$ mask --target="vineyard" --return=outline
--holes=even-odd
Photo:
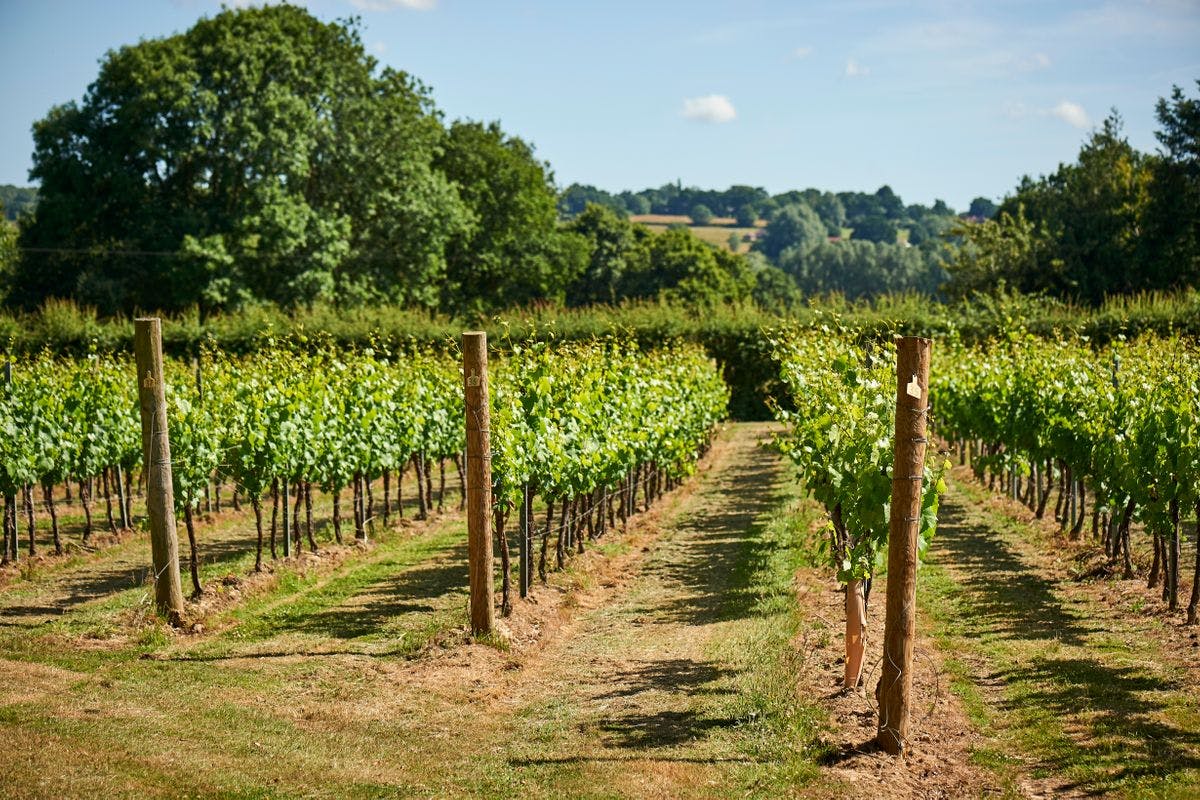
[[[15,358],[0,389],[0,491],[4,498],[4,571],[0,573],[0,644],[9,692],[0,724],[12,735],[41,720],[13,796],[40,796],[25,779],[48,771],[42,754],[75,737],[67,711],[34,711],[59,680],[41,667],[108,675],[114,706],[86,682],[75,685],[121,737],[145,743],[150,733],[120,716],[129,703],[172,703],[164,681],[181,668],[214,687],[249,681],[250,732],[233,734],[204,711],[211,694],[179,696],[197,731],[167,725],[202,757],[204,738],[227,739],[244,768],[267,769],[288,795],[304,793],[300,752],[278,750],[279,695],[289,685],[308,687],[285,727],[309,748],[348,765],[328,778],[341,789],[373,780],[435,794],[508,795],[510,771],[590,797],[631,754],[661,793],[711,795],[754,784],[765,797],[837,785],[818,765],[882,775],[866,744],[831,751],[828,736],[849,736],[843,704],[864,704],[883,750],[903,753],[905,781],[939,757],[955,765],[938,779],[948,796],[1038,795],[1020,768],[945,755],[963,746],[946,731],[990,724],[962,704],[1004,708],[1002,696],[973,699],[980,677],[957,665],[959,613],[983,621],[1000,612],[969,612],[991,567],[963,559],[1006,520],[1025,513],[1016,550],[988,554],[999,571],[1021,552],[1030,572],[1005,573],[1007,582],[1044,579],[1040,551],[1083,565],[1061,580],[1065,598],[1093,586],[1149,585],[1171,630],[1195,624],[1200,587],[1200,352],[1190,340],[1160,337],[1106,343],[1015,334],[982,345],[880,337],[849,329],[780,328],[763,333],[779,373],[771,425],[726,424],[730,393],[719,368],[699,346],[680,342],[647,349],[622,336],[560,342],[551,335],[495,343],[481,379],[457,351],[424,346],[343,348],[295,336],[265,342],[250,356],[213,349],[162,364],[172,507],[187,534],[178,571],[191,579],[182,613],[154,616],[151,587],[170,576],[160,567],[124,575],[111,565],[148,563],[156,458],[146,459],[142,412],[154,375],[125,355]],[[1081,733],[1062,734],[1060,773],[1089,769],[1081,784],[1130,796],[1166,785],[1200,786],[1200,742],[1186,730],[1200,714],[1189,700],[1170,713],[1180,751],[1126,774],[1092,760]],[[497,551],[494,631],[466,623],[471,457],[489,469],[488,531]],[[97,736],[98,775],[67,771],[58,792],[126,794],[123,744]],[[385,698],[392,715],[386,758],[403,765],[396,774],[360,756],[376,738],[375,709],[353,723],[332,717]],[[493,748],[483,761],[419,737],[424,725],[453,739],[459,715]],[[205,778],[200,794],[251,790],[257,783],[187,759]],[[1160,622],[1139,665],[1179,655],[1178,640],[1162,643]],[[538,751],[601,753],[581,772]],[[524,740],[508,742],[497,725],[516,709]],[[696,769],[668,775],[646,765],[679,757]],[[1019,602],[1007,599],[1009,640],[1025,621]],[[168,795],[174,769],[157,766],[149,784]],[[471,386],[486,391],[488,416],[471,406]],[[483,454],[470,456],[470,431],[487,433]],[[1058,753],[1017,737],[1005,747]],[[1086,691],[1103,692],[1098,661]],[[618,796],[643,791],[621,782]]]

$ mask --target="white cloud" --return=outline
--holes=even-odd
[[[713,123],[726,123],[732,121],[736,118],[736,111],[729,98],[723,95],[714,94],[684,100],[682,114],[686,118],[692,120]]]
[[[844,73],[846,77],[852,78],[866,76],[870,72],[869,68],[861,64],[855,58],[851,58],[847,60]]]
[[[1048,111],[1051,115],[1079,129],[1087,129],[1091,123],[1089,116],[1080,104],[1064,100]]]
[[[386,53],[387,49],[386,44],[382,41],[376,41],[370,45],[370,49],[377,54],[382,55]]]
[[[1003,108],[1005,115],[1013,119],[1020,119],[1032,117],[1052,117],[1060,120],[1078,129],[1087,129],[1091,124],[1090,118],[1083,106],[1074,102],[1064,100],[1051,108],[1035,108],[1019,102],[1009,102]]]
[[[359,9],[373,11],[385,11],[397,8],[403,8],[422,11],[432,10],[436,7],[438,0],[350,0],[351,4]]]
[[[798,60],[806,58],[812,54],[814,50],[811,46],[804,45],[806,46],[801,46],[794,49],[791,54],[791,58]]]

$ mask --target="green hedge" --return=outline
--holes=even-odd
[[[738,419],[768,419],[767,398],[784,396],[775,391],[778,371],[761,331],[790,322],[813,328],[849,327],[865,338],[904,334],[961,338],[972,343],[998,337],[1021,327],[1044,337],[1078,333],[1101,345],[1116,337],[1155,333],[1200,337],[1200,293],[1193,291],[1174,295],[1144,295],[1114,299],[1100,308],[1088,309],[1046,299],[1016,296],[980,297],[950,307],[916,295],[889,296],[870,303],[849,303],[837,297],[818,299],[785,315],[769,314],[749,305],[702,311],[652,303],[582,309],[542,308],[519,310],[487,319],[457,319],[391,307],[319,308],[288,313],[272,307],[258,307],[201,321],[194,313],[164,320],[164,347],[175,356],[193,355],[206,342],[235,353],[251,353],[269,338],[286,336],[315,341],[331,341],[346,348],[370,346],[385,350],[405,349],[415,343],[452,347],[463,329],[487,329],[491,341],[501,349],[506,338],[518,340],[531,336],[581,339],[624,331],[647,347],[677,339],[699,342],[720,365],[732,390],[731,413]],[[19,361],[20,355],[45,350],[68,355],[132,349],[133,326],[130,318],[99,319],[94,312],[57,300],[28,315],[0,315],[0,349]]]

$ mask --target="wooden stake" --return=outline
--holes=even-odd
[[[466,442],[466,469],[471,627],[475,635],[491,633],[494,627],[494,587],[491,525],[492,513],[490,442],[490,418],[487,371],[487,341],[485,332],[465,332],[462,337],[464,374]]]
[[[157,609],[174,624],[180,623],[183,605],[178,558],[177,532],[174,508],[171,461],[163,373],[161,323],[158,318],[135,319],[135,352],[142,427],[143,460],[147,486],[146,501],[149,522]]]
[[[917,337],[903,337],[897,342],[897,392],[892,497],[889,530],[888,569],[883,659],[877,693],[880,715],[876,740],[881,748],[894,755],[903,752],[907,741],[912,684],[912,668],[915,627],[915,587],[917,564],[917,537],[919,533],[926,437],[931,340]]]

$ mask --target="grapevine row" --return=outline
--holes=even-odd
[[[228,483],[255,508],[257,569],[262,570],[264,547],[263,497],[271,497],[270,553],[278,557],[274,522],[281,499],[284,516],[293,497],[295,548],[301,548],[300,509],[304,504],[309,548],[315,550],[311,518],[313,486],[332,496],[334,537],[342,541],[342,494],[349,488],[355,537],[363,540],[376,517],[375,482],[383,479],[382,521],[386,526],[392,507],[391,478],[402,480],[407,468],[415,474],[421,515],[433,507],[433,464],[443,464],[439,502],[445,490],[445,461],[460,465],[464,446],[462,378],[458,361],[450,355],[420,349],[397,359],[369,351],[346,353],[328,349],[309,354],[284,341],[247,360],[207,351],[196,362],[167,362],[167,395],[176,511],[185,521],[191,544],[193,589],[200,593],[195,525],[197,509]],[[695,346],[682,346],[646,353],[615,339],[574,344],[518,343],[492,367],[493,481],[502,556],[508,556],[503,527],[510,511],[528,497],[539,497],[548,522],[538,527],[542,543],[541,573],[545,576],[547,543],[554,538],[556,566],[615,519],[633,514],[640,489],[643,506],[691,470],[726,408],[728,393],[714,364]],[[133,365],[129,360],[95,356],[78,362],[44,357],[21,363],[12,382],[0,388],[0,493],[10,502],[38,486],[51,517],[56,549],[63,551],[54,508],[53,487],[75,479],[88,517],[84,537],[92,533],[88,485],[117,482],[121,519],[131,519],[130,497],[142,457]],[[16,551],[16,517],[6,512],[6,559]],[[35,548],[30,500],[30,553]],[[505,557],[505,604],[509,600]]]
[[[1073,539],[1081,539],[1090,514],[1091,535],[1103,544],[1111,567],[1121,566],[1125,579],[1136,577],[1129,536],[1136,522],[1150,537],[1154,554],[1149,586],[1162,585],[1163,597],[1173,612],[1178,606],[1182,520],[1190,510],[1200,516],[1200,353],[1194,343],[1176,338],[1147,338],[1096,349],[1083,341],[1048,341],[1015,333],[1006,340],[983,347],[951,347],[941,356],[945,365],[931,387],[939,433],[957,443],[964,462],[969,457],[977,475],[1027,504],[1041,518],[1055,487],[1059,490],[1055,514]],[[1188,623],[1196,623],[1200,593],[1200,557],[1198,553],[1188,611]],[[1200,521],[1194,534],[1200,542]]]

